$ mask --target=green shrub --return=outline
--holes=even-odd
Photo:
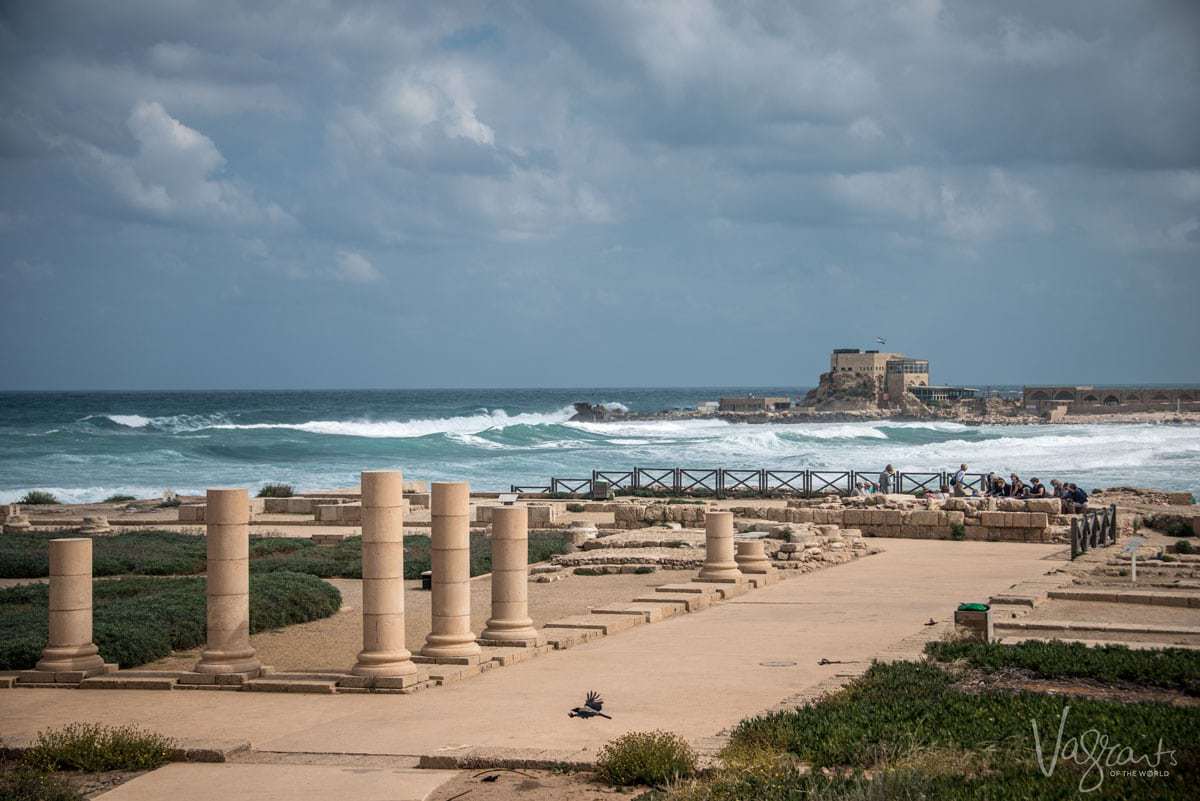
[[[23,754],[22,761],[36,770],[44,771],[73,770],[92,772],[120,770],[150,770],[167,763],[175,746],[173,741],[160,735],[132,726],[112,727],[87,723],[71,723],[61,728],[40,732],[32,746]]]
[[[1165,748],[1175,749],[1181,774],[1200,774],[1200,716],[1192,709],[1149,703],[1133,704],[1043,695],[1027,692],[967,692],[954,687],[954,678],[934,665],[903,662],[874,665],[840,692],[794,710],[772,713],[742,721],[733,731],[731,745],[770,748],[792,754],[818,768],[848,766],[868,768],[912,751],[939,748],[994,751],[1031,762],[1033,720],[1042,732],[1056,732],[1065,706],[1070,706],[1069,719],[1064,726],[1064,739],[1095,729],[1140,753],[1155,753],[1161,739]]]
[[[597,756],[596,771],[601,779],[616,787],[643,784],[659,787],[689,777],[695,773],[697,768],[696,755],[687,742],[677,735],[662,731],[630,732],[606,744]]]
[[[960,523],[954,523],[951,527],[951,539],[958,541],[964,540],[966,536],[966,529],[964,524]]]
[[[939,662],[964,661],[971,666],[988,671],[1015,668],[1027,671],[1044,678],[1082,678],[1108,682],[1128,682],[1177,690],[1194,695],[1200,695],[1200,651],[1178,648],[1134,650],[1122,645],[1089,646],[1082,643],[1028,641],[1010,645],[964,641],[934,641],[926,644],[925,653]]]
[[[607,575],[607,571],[598,568],[590,567],[577,567],[573,570],[574,575],[587,576],[596,576]]]
[[[655,568],[648,565],[642,565],[635,568],[633,572],[641,575],[655,573]]]
[[[58,499],[50,492],[38,490],[33,490],[26,493],[18,502],[20,505],[49,505],[59,503]]]
[[[0,764],[0,799],[7,801],[85,801],[85,797],[75,789],[62,777],[36,770],[27,766],[19,765],[9,769]]]
[[[264,498],[289,498],[294,496],[294,489],[292,485],[283,483],[267,483],[257,492],[257,497]]]
[[[137,577],[98,581],[93,583],[93,638],[105,660],[129,668],[165,657],[173,650],[185,650],[204,644],[206,623],[205,580],[201,577],[167,578]],[[252,574],[250,585],[251,632],[257,632],[331,616],[341,607],[341,596],[336,588],[313,576],[280,572],[267,575]],[[0,670],[30,669],[40,656],[48,635],[48,587],[44,584],[29,584],[0,590]]]
[[[1188,555],[1197,553],[1197,549],[1189,540],[1181,540],[1180,542],[1176,543],[1175,548],[1176,553]]]
[[[1163,553],[1158,557],[1159,561],[1167,563],[1171,563],[1179,561],[1178,558],[1168,553]]]
[[[585,512],[586,508],[585,504],[581,503],[568,503],[565,507],[568,512],[576,513],[580,513]]]
[[[158,508],[176,508],[182,505],[182,501],[178,495],[172,494],[166,497],[158,504]]]
[[[203,537],[177,532],[154,530],[125,532],[93,539],[93,567],[95,576],[132,575],[194,575],[205,571],[206,547]],[[255,537],[250,541],[251,569],[254,573],[288,572],[309,574],[320,577],[361,578],[361,537],[352,537],[332,546],[317,546],[310,539],[275,537]],[[28,532],[0,536],[0,578],[36,578],[48,575],[48,541],[65,534],[60,532]],[[405,537],[405,578],[416,579],[431,566],[429,538],[426,534]],[[528,559],[531,564],[545,561],[555,554],[565,553],[570,540],[568,535],[557,533],[534,533],[528,537]],[[471,534],[471,576],[481,575],[491,571],[491,539],[481,533]],[[67,536],[80,536],[72,531]]]
[[[134,496],[125,494],[113,494],[104,499],[103,503],[109,504],[118,503],[126,503],[138,500]]]

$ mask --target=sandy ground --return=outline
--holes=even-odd
[[[456,798],[465,801],[558,801],[567,797],[573,801],[610,801],[624,797],[634,797],[645,791],[646,787],[626,788],[612,788],[600,783],[589,773],[567,773],[538,770],[480,770],[461,772],[453,779],[435,790],[429,797],[429,801],[449,801]]]
[[[1042,620],[1063,620],[1113,624],[1171,625],[1200,627],[1200,608],[1195,608],[1124,603],[1112,603],[1050,599],[1037,607],[1022,619],[1031,621]]]
[[[329,618],[254,635],[251,640],[262,662],[279,670],[344,670],[353,664],[362,645],[362,581],[349,579],[329,579],[343,595],[343,609]],[[590,607],[631,600],[646,589],[680,579],[675,572],[666,571],[641,575],[579,576],[571,575],[561,581],[529,584],[529,610],[535,626],[567,616],[586,613]],[[430,592],[421,590],[419,581],[406,582],[406,647],[415,652],[420,648],[430,630]],[[483,628],[490,614],[491,594],[490,575],[472,579],[472,625],[476,634]],[[198,649],[174,654],[145,666],[149,669],[181,670],[191,668],[200,655]]]

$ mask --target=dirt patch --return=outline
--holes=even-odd
[[[327,579],[342,592],[343,606],[340,612],[328,618],[252,635],[251,640],[261,662],[278,670],[343,670],[353,665],[362,646],[362,581],[352,579]],[[650,588],[675,580],[674,573],[656,573],[643,575],[629,574],[593,577],[575,576],[549,583],[530,583],[528,589],[529,613],[536,627],[560,618],[587,613],[591,607],[630,601]],[[431,592],[420,590],[420,581],[409,581],[405,583],[406,645],[414,653],[422,647],[431,625]],[[471,579],[472,631],[480,632],[491,614],[491,576],[485,575]],[[189,670],[198,658],[200,649],[178,652],[144,667],[157,670]]]
[[[615,797],[635,797],[649,788],[613,788],[596,781],[590,772],[559,772],[540,770],[468,770],[439,788],[429,797],[429,801],[509,801],[600,801],[610,801]]]
[[[1085,679],[1050,679],[1034,676],[1031,672],[1015,669],[988,671],[969,669],[953,686],[966,692],[1004,691],[1016,693],[1022,691],[1125,703],[1149,702],[1164,703],[1179,707],[1200,708],[1200,698],[1172,690],[1148,687],[1125,682],[1102,682]]]

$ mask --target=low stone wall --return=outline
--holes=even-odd
[[[825,504],[817,507],[801,502],[785,507],[733,507],[734,514],[739,517],[798,524],[836,525],[860,529],[866,536],[948,539],[953,537],[957,527],[962,525],[964,539],[1030,542],[1048,542],[1055,536],[1050,524],[1061,512],[1059,499],[980,499],[950,498],[943,501],[888,502],[884,504],[859,502],[848,505]]]
[[[562,504],[523,503],[519,505],[528,509],[528,526],[533,527],[549,527],[559,525],[563,511]],[[474,522],[481,524],[490,524],[493,519],[494,510],[502,507],[481,505],[473,507]]]

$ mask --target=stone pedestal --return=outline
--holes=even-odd
[[[85,516],[80,529],[80,533],[90,535],[111,533],[113,530],[107,520],[106,516],[100,515]]]
[[[92,623],[92,541],[86,538],[52,539],[49,544],[50,579],[49,586],[49,640],[35,670],[51,673],[79,672],[90,676],[104,672],[104,664],[92,639],[93,634]]]
[[[413,675],[418,672],[405,643],[403,491],[404,481],[400,471],[364,471],[361,476],[362,508],[363,648],[352,671],[355,675],[375,677],[397,677]]]
[[[464,482],[434,482],[431,491],[431,525],[432,611],[431,630],[420,653],[426,659],[473,663],[479,659],[480,649],[471,630],[469,508],[469,485]]]
[[[743,577],[734,559],[734,537],[733,514],[728,511],[710,511],[705,514],[706,546],[705,561],[696,580],[726,582],[739,580]]]
[[[765,554],[765,543],[761,540],[742,540],[736,542],[736,550],[735,561],[741,574],[753,574],[758,575],[770,573],[774,570]]]
[[[528,614],[527,598],[528,586],[528,515],[525,507],[503,507],[495,510],[493,514],[491,547],[492,551],[492,591],[491,616],[479,638],[480,642],[487,645],[517,645],[524,646],[537,644],[538,635]]]
[[[958,608],[955,613],[954,619],[956,631],[969,639],[986,643],[994,640],[993,622],[990,608],[982,609],[968,609]]]
[[[28,517],[22,513],[20,505],[12,504],[4,509],[4,514],[0,514],[0,523],[2,523],[4,533],[19,533],[31,530],[32,526]]]
[[[207,644],[194,670],[202,674],[237,674],[257,677],[261,667],[249,640],[249,498],[245,489],[208,489],[205,515],[207,548]]]

